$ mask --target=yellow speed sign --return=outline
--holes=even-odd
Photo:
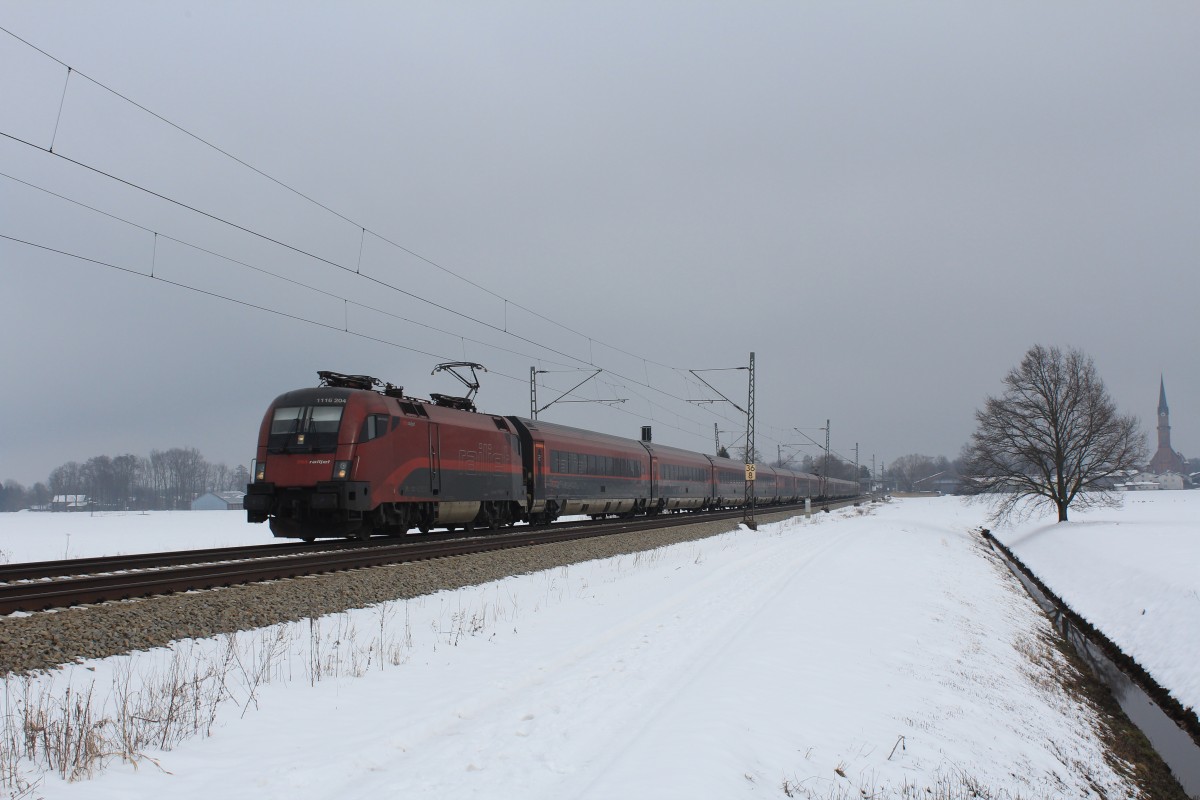
[[[756,464],[745,464],[745,480],[749,482],[755,481],[756,477]]]

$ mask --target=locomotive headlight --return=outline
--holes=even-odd
[[[343,461],[334,461],[333,479],[338,480],[344,480],[348,478],[350,473],[352,462],[348,460]]]
[[[254,482],[261,482],[265,481],[265,461],[256,463],[254,474]]]

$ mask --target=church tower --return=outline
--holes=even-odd
[[[1171,448],[1170,437],[1169,412],[1165,392],[1165,383],[1160,375],[1160,397],[1158,407],[1158,448],[1149,465],[1150,471],[1156,474],[1161,474],[1169,472],[1183,473],[1185,468],[1182,457]]]

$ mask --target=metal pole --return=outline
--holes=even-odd
[[[532,365],[530,368],[530,393],[531,391],[530,410],[531,418],[537,420],[536,378],[536,369]]]
[[[826,435],[824,460],[823,479],[825,482],[825,486],[822,486],[823,490],[827,490],[828,475],[829,467],[830,443],[830,421],[828,418],[825,428]],[[827,492],[823,491],[823,495]]]
[[[746,456],[745,514],[744,521],[748,528],[756,531],[757,527],[754,517],[754,509],[756,500],[754,482],[754,409],[755,383],[755,353],[750,353],[747,417]]]
[[[720,449],[718,423],[714,422],[714,436],[715,446],[714,455],[719,457]]]

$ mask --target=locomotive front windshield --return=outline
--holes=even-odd
[[[296,406],[276,408],[273,414],[268,440],[268,451],[272,453],[313,453],[332,452],[336,449],[343,406]]]

